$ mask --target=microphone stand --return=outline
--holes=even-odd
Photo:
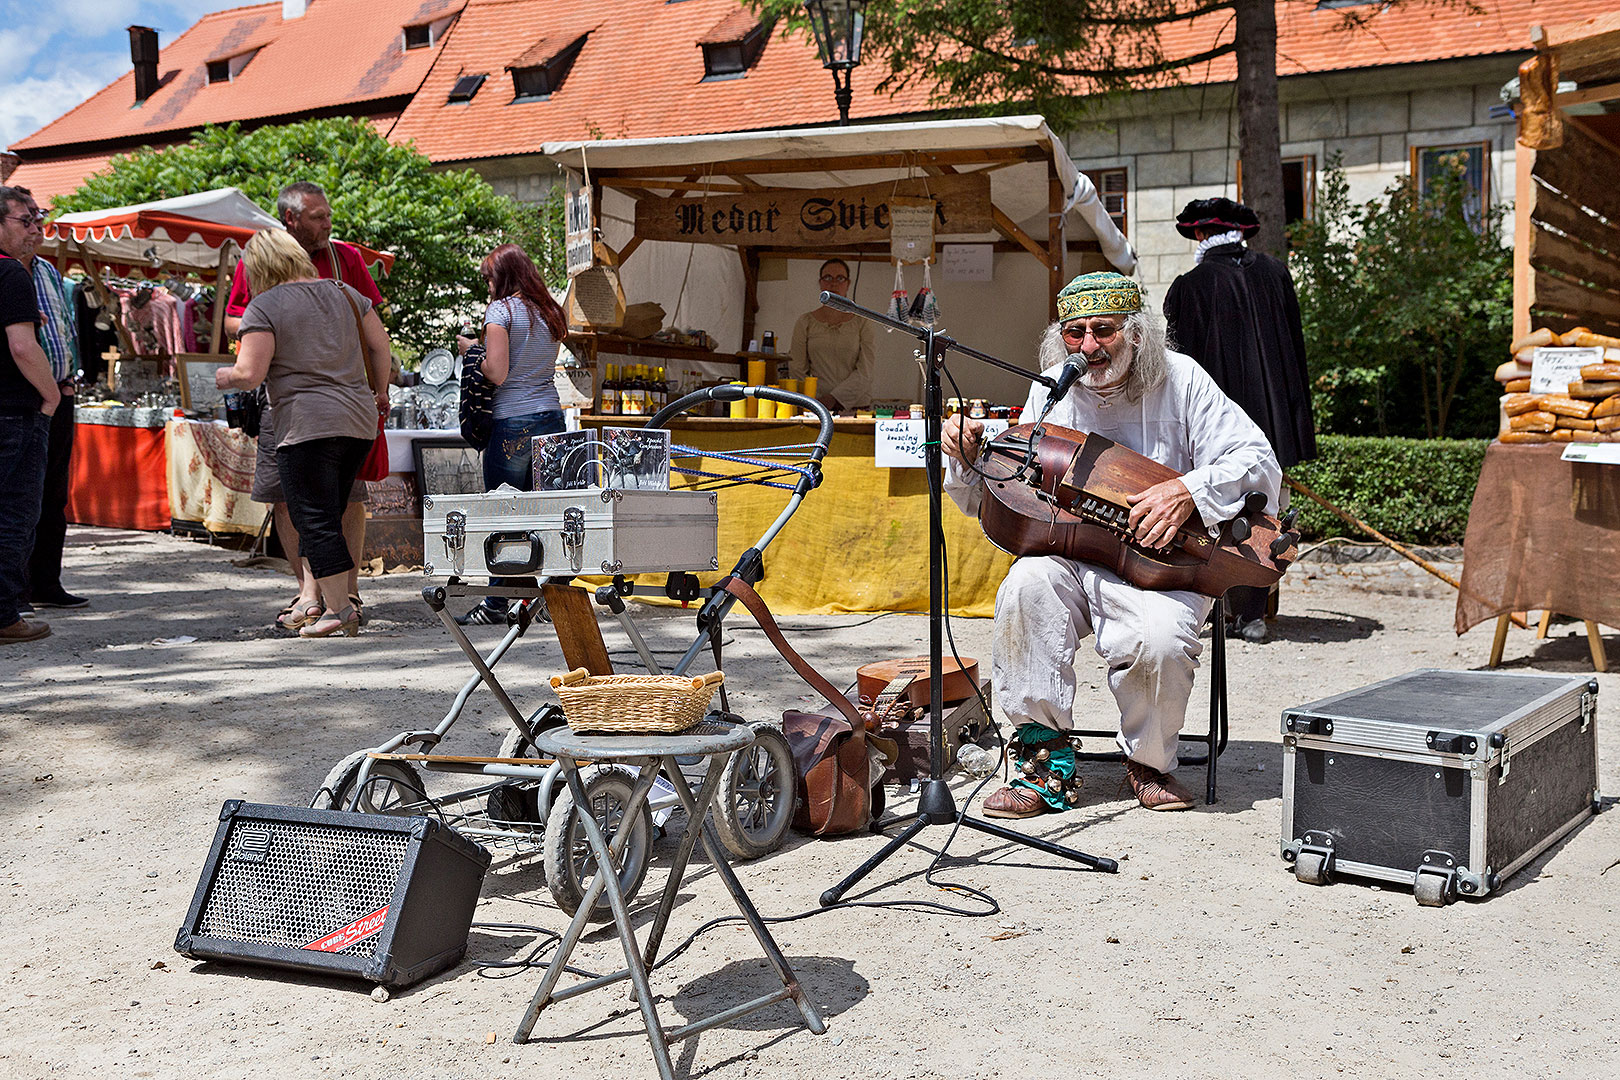
[[[824,305],[855,314],[916,337],[924,347],[925,461],[930,501],[929,573],[930,579],[929,777],[921,787],[917,812],[882,821],[879,829],[911,819],[885,846],[819,897],[821,906],[829,906],[927,826],[955,824],[1111,873],[1117,872],[1117,862],[1063,846],[958,811],[951,791],[943,777],[949,763],[944,761],[943,714],[943,602],[946,577],[945,550],[942,521],[943,475],[941,452],[942,403],[940,378],[946,352],[954,351],[1053,389],[1057,380],[1021,368],[964,345],[930,327],[921,329],[858,305],[844,297],[823,290],[819,298]]]

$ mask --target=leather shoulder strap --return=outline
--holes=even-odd
[[[370,365],[362,318],[357,305],[347,289],[339,278],[335,283],[340,293],[348,304],[354,319],[359,340],[362,363],[367,378],[368,386],[376,393],[376,382]]]
[[[748,584],[735,576],[728,576],[719,586],[736,597],[754,617],[773,645],[799,676],[816,691],[826,697],[849,721],[857,739],[864,741],[867,721],[840,691],[821,675],[789,645],[764,602]]]

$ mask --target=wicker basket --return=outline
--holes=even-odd
[[[641,733],[675,733],[687,730],[702,721],[714,693],[725,677],[718,671],[699,677],[663,675],[616,675],[592,676],[582,667],[550,680],[560,699],[568,725],[572,730],[618,734]]]

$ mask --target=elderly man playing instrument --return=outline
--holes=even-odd
[[[1057,557],[1018,558],[998,591],[995,614],[992,679],[997,699],[1016,728],[1014,749],[1040,768],[987,798],[983,809],[987,816],[1023,818],[1076,802],[1073,746],[1063,733],[1073,728],[1076,651],[1085,635],[1094,633],[1120,713],[1118,744],[1125,756],[1127,779],[1141,806],[1155,810],[1188,809],[1195,798],[1172,774],[1201,647],[1199,632],[1213,601],[1195,592],[1141,590],[1103,566]],[[1048,327],[1039,349],[1042,373],[1055,378],[1066,361],[1084,364],[1078,379],[1044,417],[1050,423],[1105,437],[1183,474],[1129,497],[1133,542],[1150,549],[1167,545],[1195,509],[1204,523],[1220,523],[1237,515],[1250,492],[1263,492],[1275,513],[1282,471],[1263,434],[1190,357],[1168,350],[1163,320],[1145,308],[1139,284],[1116,273],[1091,273],[1076,278],[1058,294],[1059,320]],[[983,423],[959,415],[948,419],[941,436],[947,465],[946,490],[966,513],[977,513],[981,492],[975,465],[982,441]],[[1032,387],[1024,415],[1039,417],[1048,391],[1038,383]]]

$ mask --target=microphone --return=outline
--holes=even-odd
[[[1055,384],[1049,393],[1041,414],[1043,420],[1055,404],[1064,397],[1087,369],[1084,363],[1078,363],[1072,358],[1065,362]]]

